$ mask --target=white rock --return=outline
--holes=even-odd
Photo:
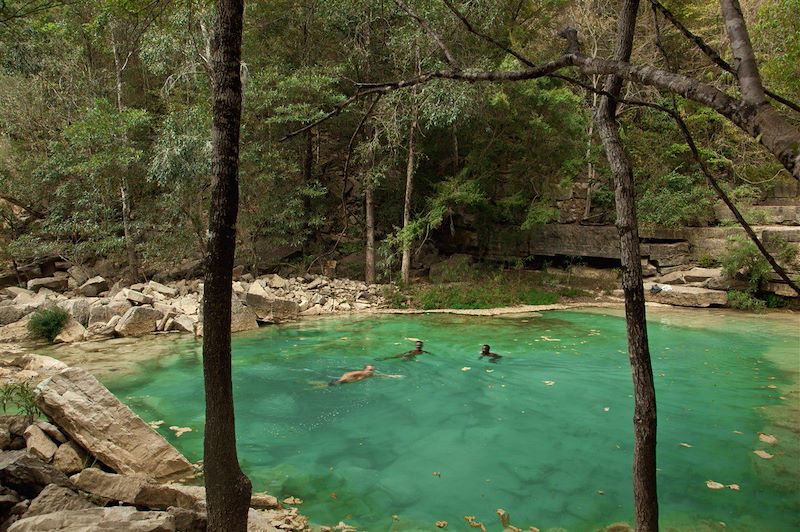
[[[51,461],[58,447],[37,425],[30,425],[25,429],[24,436],[28,452],[34,456],[47,463]]]
[[[54,338],[53,343],[70,343],[83,341],[86,334],[86,328],[73,318],[70,318],[56,337]]]

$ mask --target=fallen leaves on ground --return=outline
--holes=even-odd
[[[740,490],[740,486],[737,484],[731,484],[726,486],[727,487],[732,490],[738,491]]]
[[[300,499],[296,497],[291,496],[286,498],[282,501],[284,504],[293,505],[298,505],[303,503],[304,502]]]
[[[722,489],[726,486],[718,482],[712,480],[708,480],[707,479],[706,484],[709,489],[713,489],[715,490]]]
[[[192,428],[186,427],[170,426],[169,429],[174,431],[176,436],[177,437],[179,437],[183,434],[187,432],[192,432]]]

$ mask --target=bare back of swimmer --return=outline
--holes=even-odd
[[[333,385],[355,382],[360,381],[375,375],[374,366],[368,364],[361,370],[351,371],[343,374],[338,380],[333,380],[328,384]]]

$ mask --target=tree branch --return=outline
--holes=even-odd
[[[452,12],[457,16],[469,32],[487,41],[497,47],[503,50],[514,57],[526,66],[533,68],[536,65],[531,61],[509,47],[504,45],[489,35],[478,31],[474,27],[464,15],[454,6],[450,0],[442,0],[449,9]]]
[[[401,0],[393,0],[395,4],[399,6],[404,11],[420,25],[430,36],[442,51],[448,63],[453,69],[460,70],[459,64],[443,41],[435,31],[430,26],[425,19],[422,18],[412,10]]]
[[[650,0],[652,7],[663,15],[686,39],[690,41],[699,49],[715,64],[725,71],[736,76],[736,72],[732,65],[731,65],[720,56],[719,53],[710,46],[699,36],[693,33],[680,22],[675,15],[671,12],[657,0]],[[765,87],[764,90],[767,95],[774,100],[788,107],[796,112],[800,113],[800,105],[780,95],[773,92]]]
[[[345,191],[347,186],[349,170],[354,141],[374,109],[383,94],[378,94],[367,109],[353,133],[348,144],[347,152],[343,172],[342,201],[343,212],[346,216],[346,204]],[[348,219],[345,215],[344,220]]]

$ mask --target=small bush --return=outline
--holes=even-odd
[[[719,266],[719,260],[710,255],[704,254],[698,259],[698,263],[700,267],[707,268],[713,268]]]
[[[771,271],[771,267],[755,245],[751,242],[738,237],[729,239],[729,244],[720,260],[725,273],[729,278],[733,279],[741,272],[745,277],[748,283],[748,292],[753,293],[760,289],[762,285],[768,281]]]
[[[70,317],[68,311],[55,307],[37,311],[33,314],[28,324],[28,328],[32,335],[38,338],[45,339],[52,343],[55,338],[61,331]]]
[[[767,293],[765,297],[766,308],[783,308],[788,306],[788,302],[787,299],[779,295],[772,293]]]
[[[4,414],[8,412],[9,407],[13,407],[16,412],[30,418],[41,417],[41,412],[35,404],[35,393],[28,382],[22,382],[3,385],[0,389],[0,407],[2,407]]]
[[[758,312],[764,311],[766,307],[766,303],[747,292],[733,290],[727,292],[728,300],[728,305],[732,308],[749,311]]]

